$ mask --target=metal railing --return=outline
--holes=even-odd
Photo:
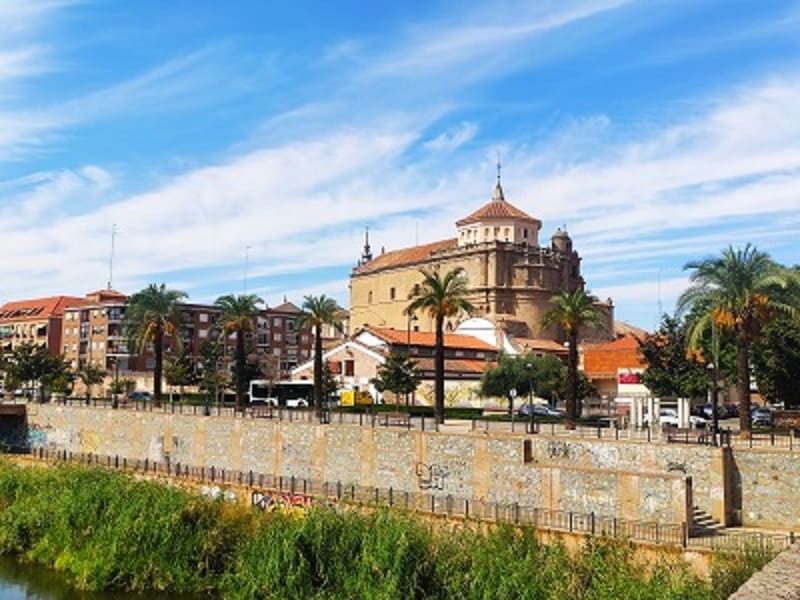
[[[297,498],[313,500],[321,504],[352,503],[376,507],[398,508],[426,514],[535,527],[540,530],[588,535],[603,535],[611,538],[678,547],[699,547],[711,550],[744,551],[750,548],[781,550],[794,542],[794,534],[765,534],[754,532],[718,535],[711,537],[691,537],[687,523],[666,523],[632,520],[576,511],[555,510],[513,503],[473,499],[426,491],[414,492],[405,490],[359,485],[353,482],[325,481],[282,475],[276,476],[268,474],[209,466],[195,466],[169,461],[154,461],[88,453],[73,453],[65,450],[51,451],[44,448],[34,448],[30,453],[35,459],[95,466],[128,472],[188,480],[197,484],[217,486],[232,485],[246,487],[253,503],[266,492],[284,495],[291,500]]]

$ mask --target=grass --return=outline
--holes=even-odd
[[[543,545],[532,530],[498,526],[488,532],[468,529],[432,528],[411,514],[382,511],[367,514],[322,508],[299,514],[266,513],[203,498],[181,489],[97,469],[75,467],[21,468],[0,462],[0,553],[50,566],[66,575],[76,587],[89,590],[205,592],[237,599],[307,598],[438,599],[546,598],[565,599],[673,598],[698,599],[724,598],[770,557],[763,553],[721,557],[715,563],[711,582],[701,581],[682,561],[666,559],[652,567],[638,563],[632,545],[599,538],[593,539],[574,557],[560,543]]]

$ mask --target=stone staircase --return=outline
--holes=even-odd
[[[708,513],[694,505],[692,513],[692,520],[690,528],[690,535],[693,537],[707,537],[711,536],[722,535],[724,528],[721,523]]]

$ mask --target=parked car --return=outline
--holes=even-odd
[[[768,408],[759,407],[752,409],[751,413],[752,425],[755,427],[768,427],[772,426],[772,412]]]
[[[738,407],[735,403],[725,402],[727,403],[718,404],[718,418],[723,419],[739,417],[739,412]],[[702,408],[702,413],[698,416],[703,416],[709,420],[713,418],[713,408],[711,403],[705,403]]]
[[[533,404],[528,403],[521,405],[518,409],[518,415],[524,417],[538,416],[547,417],[562,418],[564,415],[563,411],[553,408],[546,404]]]
[[[152,394],[147,391],[132,391],[127,394],[127,399],[130,401],[148,401],[152,400]]]
[[[658,424],[662,427],[679,427],[679,419],[677,410],[669,408],[661,408],[659,412]],[[708,424],[708,420],[703,417],[693,415],[689,415],[689,427],[704,427]],[[649,425],[649,415],[645,415],[644,420],[645,425]]]

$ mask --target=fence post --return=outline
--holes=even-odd
[[[469,518],[469,513],[470,513],[469,509],[470,503],[468,498],[466,499],[465,500],[465,518]]]
[[[391,486],[389,487],[388,496],[389,506],[392,507],[393,505],[393,489]]]
[[[519,524],[519,516],[520,512],[519,507],[519,503],[515,502],[513,506],[514,514],[514,520],[515,524]]]
[[[435,515],[435,495],[433,494],[432,493],[430,497],[431,501],[431,513],[434,513]]]
[[[340,481],[337,481],[337,500],[341,500],[342,494],[342,485]]]
[[[659,542],[660,544],[659,529],[659,525],[657,521],[655,524],[655,537],[657,545]]]
[[[355,499],[355,484],[351,484],[350,490],[351,492],[351,501],[354,501]]]
[[[573,532],[573,513],[571,510],[569,513],[569,532]]]
[[[688,545],[688,526],[686,522],[682,522],[682,545],[685,549]]]
[[[592,536],[596,535],[595,534],[595,527],[596,523],[595,514],[593,510],[590,514],[590,531]]]
[[[495,521],[498,522],[499,520],[499,503],[496,501],[494,505]]]

